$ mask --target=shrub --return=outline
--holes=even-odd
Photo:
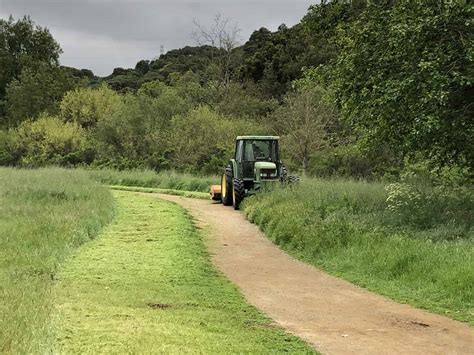
[[[111,115],[121,108],[122,102],[120,95],[103,84],[100,88],[79,88],[73,91],[69,91],[62,100],[60,106],[60,115],[63,120],[67,122],[73,122],[87,129],[94,128],[99,121]]]
[[[19,159],[18,154],[18,150],[16,146],[15,138],[11,131],[0,130],[0,165],[5,166],[15,165]]]
[[[420,192],[411,185],[404,183],[393,183],[386,186],[386,190],[388,194],[386,201],[388,210],[405,222],[416,219],[422,204],[422,196]]]
[[[19,161],[20,165],[28,167],[35,167],[49,165],[73,166],[83,162],[88,163],[92,160],[93,154],[89,147],[85,133],[81,127],[76,123],[65,123],[57,117],[51,117],[43,115],[37,121],[27,121],[21,124],[16,132],[16,141],[18,149],[22,154]]]

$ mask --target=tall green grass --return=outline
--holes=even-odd
[[[183,173],[178,173],[173,171],[169,171],[157,173],[151,170],[128,170],[122,171],[106,169],[100,170],[86,170],[89,176],[93,179],[107,185],[115,185],[139,187],[159,188],[166,189],[203,192],[209,192],[210,185],[219,183],[219,178],[212,176],[203,176],[201,177]]]
[[[400,184],[387,186],[381,183],[317,180],[305,180],[297,187],[276,190],[263,194],[259,194],[244,201],[244,210],[249,219],[260,226],[274,242],[297,257],[362,286],[381,293],[401,302],[406,302],[457,319],[473,323],[474,267],[473,208],[472,191],[464,190],[461,195],[445,193],[445,199],[441,192],[433,198],[432,192]]]
[[[71,249],[96,236],[100,228],[112,218],[114,207],[113,198],[107,189],[90,180],[86,173],[61,169],[20,170],[5,168],[0,168],[0,353],[43,353],[51,349],[52,333],[50,320],[52,303],[50,291],[59,264]]]

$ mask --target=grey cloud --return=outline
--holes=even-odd
[[[316,1],[304,0],[246,0],[242,1],[232,0],[204,0],[200,1],[182,0],[88,0],[82,1],[62,0],[0,0],[0,16],[5,17],[12,13],[16,18],[29,13],[36,23],[49,28],[64,50],[61,60],[63,64],[79,67],[87,67],[102,75],[110,73],[114,66],[129,67],[134,65],[138,60],[158,56],[160,44],[164,46],[167,50],[193,44],[191,37],[194,18],[204,25],[211,23],[214,14],[219,13],[236,21],[242,30],[241,37],[244,42],[253,31],[263,26],[274,30],[281,22],[292,26],[305,14],[308,7]]]

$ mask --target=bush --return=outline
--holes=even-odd
[[[419,159],[405,160],[405,166],[401,173],[401,181],[387,185],[386,189],[388,194],[387,200],[388,208],[391,212],[387,222],[398,225],[406,225],[419,229],[437,229],[441,226],[446,225],[453,226],[452,231],[442,227],[443,234],[439,230],[433,240],[450,240],[467,236],[474,217],[474,193],[470,169],[458,165],[438,167],[430,161]]]
[[[323,177],[327,177],[366,178],[364,179],[372,178],[374,174],[374,162],[372,161],[366,156],[354,145],[350,145],[346,146],[342,145],[335,148],[324,150],[313,156],[310,161],[310,167],[309,174],[313,176]]]
[[[19,159],[15,139],[11,131],[0,130],[0,166],[8,166],[15,165]]]
[[[36,167],[48,165],[70,166],[74,166],[80,163],[90,163],[93,157],[93,153],[90,148],[84,130],[75,122],[65,123],[57,117],[51,117],[42,115],[37,121],[27,121],[21,124],[15,132],[17,148],[21,155],[19,162],[20,166],[31,167]]]
[[[73,122],[86,129],[90,129],[95,127],[99,121],[115,113],[121,108],[122,102],[120,95],[103,84],[100,88],[79,88],[73,91],[69,91],[62,100],[60,106],[60,115],[63,120],[67,122]]]

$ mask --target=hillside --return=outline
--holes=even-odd
[[[198,46],[172,50],[156,59],[139,61],[133,69],[115,68],[110,76],[98,79],[90,70],[59,67],[60,46],[46,29],[36,25],[31,18],[2,20],[2,72],[0,83],[0,164],[31,167],[52,164],[64,166],[90,165],[98,167],[169,169],[206,174],[218,172],[225,162],[236,134],[268,132],[282,136],[285,159],[290,167],[309,175],[366,178],[399,177],[411,171],[422,171],[428,175],[454,174],[464,181],[472,177],[473,155],[473,84],[472,41],[466,41],[471,32],[473,6],[462,2],[426,6],[408,1],[377,5],[363,1],[352,2],[340,0],[311,6],[301,22],[290,28],[282,24],[274,33],[263,27],[253,32],[248,41],[238,45],[232,29],[220,24],[219,31]],[[180,136],[193,134],[189,145],[184,145]]]

